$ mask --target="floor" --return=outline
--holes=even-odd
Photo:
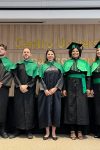
[[[34,138],[32,139],[28,139],[24,136],[25,137],[19,137],[12,139],[8,139],[10,138],[6,139],[0,138],[0,150],[100,150],[100,139],[97,139],[92,136],[87,136],[87,138],[83,140],[75,139],[77,140],[72,140],[68,137],[65,135],[61,135],[57,136],[59,137],[57,141],[55,141],[51,139],[45,141],[42,139],[42,135],[34,135]]]

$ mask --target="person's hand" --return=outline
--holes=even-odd
[[[28,89],[28,85],[22,85],[20,86],[20,90],[22,93],[26,93],[28,91],[27,87]]]
[[[67,96],[67,91],[65,90],[63,90],[62,93],[63,96]]]
[[[90,96],[91,92],[88,88],[87,90],[86,93],[87,91],[87,96]]]
[[[91,93],[92,98],[94,95],[94,91],[93,90],[90,91]]]
[[[48,96],[52,94],[48,91],[50,90],[46,90],[44,91],[46,96]]]
[[[49,90],[51,96],[52,95],[57,91],[57,88],[55,87]]]
[[[1,81],[0,84],[0,89],[2,87],[3,83]]]

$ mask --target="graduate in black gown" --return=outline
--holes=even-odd
[[[94,94],[94,101],[95,115],[95,126],[96,124],[95,138],[100,138],[100,41],[95,45],[96,51],[96,58],[91,67],[91,72],[92,76],[91,79],[92,83],[92,87],[91,94]]]
[[[70,127],[70,138],[74,140],[75,140],[77,136],[79,139],[83,139],[82,131],[85,126],[89,124],[89,117],[88,108],[87,93],[89,96],[90,92],[90,66],[86,61],[81,59],[82,48],[82,44],[77,44],[79,43],[72,42],[68,47],[67,49],[69,49],[69,55],[70,59],[65,61],[64,66],[64,80],[65,86],[64,84],[65,89],[63,92],[63,93],[66,97],[67,95],[65,103],[64,120],[65,124],[69,125]]]
[[[0,133],[3,138],[7,138],[8,136],[5,130],[6,123],[7,111],[8,102],[9,92],[9,88],[11,87],[12,75],[12,69],[16,68],[15,67],[15,66],[6,56],[6,54],[7,46],[3,44],[0,44]]]
[[[34,106],[35,98],[36,82],[36,78],[38,75],[38,67],[36,62],[31,59],[31,52],[29,48],[25,48],[22,55],[24,59],[18,62],[17,62],[15,71],[13,72],[14,76],[15,86],[14,99],[14,103],[15,121],[16,132],[13,136],[9,137],[12,138],[18,135],[20,130],[25,130],[28,138],[33,138],[32,131],[31,131],[34,127],[35,123],[34,116]]]
[[[41,65],[40,70],[40,75],[39,73],[40,79],[40,92],[38,98],[38,105],[39,123],[39,127],[42,128],[46,128],[46,133],[43,139],[46,140],[50,137],[50,126],[52,129],[52,138],[53,140],[57,140],[56,131],[56,127],[59,127],[60,125],[61,107],[61,92],[63,84],[63,77],[62,75],[63,71],[62,66],[61,64],[56,62],[56,58],[55,53],[52,49],[46,51],[46,58],[45,63]]]

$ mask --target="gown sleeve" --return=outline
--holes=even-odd
[[[4,86],[9,86],[7,87],[11,86],[12,80],[12,73],[10,72],[6,72],[6,73],[2,79],[1,78],[1,82],[2,82]]]
[[[15,85],[16,87],[20,87],[21,83],[17,75],[17,70],[15,70],[14,69],[13,74]]]
[[[55,87],[61,90],[62,90],[63,84],[63,75],[61,73],[61,76],[57,83]]]
[[[47,87],[45,83],[41,77],[40,82],[40,90],[45,90],[43,91],[47,90]]]
[[[36,83],[36,78],[33,78],[27,83],[28,87],[33,87]]]

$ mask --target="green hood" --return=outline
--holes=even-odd
[[[10,61],[7,57],[4,57],[0,58],[0,59],[2,62],[4,66],[7,71],[11,71],[11,70],[16,68],[16,65]]]
[[[44,73],[50,66],[54,66],[61,71],[62,74],[63,72],[63,68],[61,64],[57,62],[53,61],[54,62],[49,62],[45,63],[40,66],[39,75],[42,79],[44,75]]]
[[[34,78],[39,75],[38,68],[38,67],[37,63],[33,61],[31,59],[26,61],[24,60],[22,60],[17,63],[18,64],[24,64],[25,65],[25,69],[28,76],[30,76]]]
[[[100,60],[98,60],[94,62],[93,63],[91,67],[91,74],[96,70],[100,63]]]
[[[87,76],[90,76],[90,66],[85,60],[79,59],[77,61],[77,67],[80,71],[85,72],[87,72]],[[68,59],[70,60],[66,60],[63,66],[64,72],[64,73],[69,71],[71,68],[74,62],[74,60],[72,59]]]

